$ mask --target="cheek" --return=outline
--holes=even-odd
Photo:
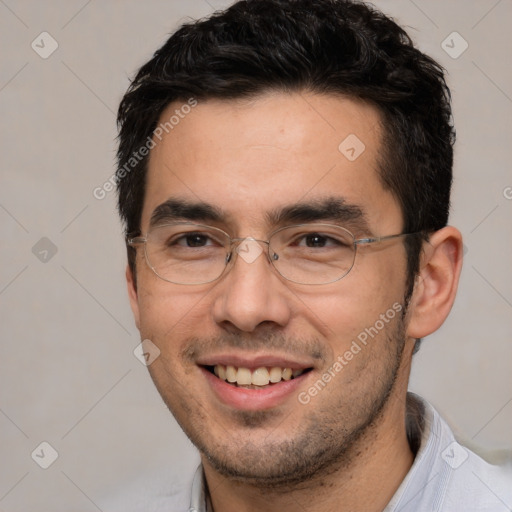
[[[202,325],[204,334],[207,328],[206,320],[211,310],[207,302],[208,292],[204,290],[186,288],[168,283],[155,276],[155,280],[151,277],[147,280],[141,280],[138,292],[140,315],[140,329],[142,337],[150,339],[159,346],[161,351],[172,352],[179,350],[181,346],[180,341],[197,335],[197,326]]]
[[[301,297],[305,306],[304,310],[309,316],[309,320],[326,339],[331,340],[331,346],[334,351],[341,350],[361,333],[381,319],[381,315],[393,316],[402,307],[405,290],[405,252],[401,246],[372,254],[358,254],[355,265],[349,274],[338,282],[327,285],[321,290],[305,290]],[[385,315],[391,309],[391,314]]]

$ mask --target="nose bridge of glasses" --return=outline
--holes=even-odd
[[[269,247],[269,241],[253,238],[255,237],[247,237],[243,238],[237,238],[231,239],[231,248],[230,255],[227,261],[231,260],[231,255],[233,251],[243,259],[247,263],[252,263],[264,252],[269,252],[263,250],[262,245]]]

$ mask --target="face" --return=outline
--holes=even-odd
[[[329,284],[304,285],[285,280],[273,267],[265,251],[253,260],[235,253],[226,273],[210,284],[181,285],[162,280],[146,265],[142,245],[137,251],[137,289],[128,274],[132,306],[142,339],[149,339],[160,349],[160,356],[148,367],[159,392],[181,426],[202,453],[203,463],[219,473],[261,485],[292,483],[355,456],[351,448],[381,417],[406,370],[403,361],[410,356],[403,317],[406,274],[406,255],[402,239],[358,248],[355,263],[347,277]],[[200,102],[151,150],[141,228],[145,235],[157,209],[172,220],[191,221],[220,228],[234,238],[252,237],[263,241],[281,227],[312,222],[345,225],[357,238],[401,233],[403,221],[398,203],[380,182],[377,171],[381,150],[381,130],[378,112],[368,105],[334,96],[270,93],[251,100]],[[366,148],[356,159],[339,144],[354,133]],[[168,120],[179,105],[173,104],[162,114],[162,121]]]

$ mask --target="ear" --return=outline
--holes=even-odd
[[[453,305],[455,298],[462,266],[462,256],[463,252],[462,235],[456,228],[448,226],[432,234],[429,241],[425,243],[421,257],[419,275],[417,276],[410,304],[407,333],[408,337],[417,338],[422,338],[437,330],[443,323],[447,317]]]
[[[127,265],[125,274],[127,283],[127,289],[131,307],[134,317],[137,329],[141,330],[140,329],[140,319],[138,299],[137,288],[135,278],[129,264]]]

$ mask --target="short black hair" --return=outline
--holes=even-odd
[[[451,114],[450,95],[441,66],[416,48],[405,31],[390,18],[367,4],[351,0],[241,0],[207,18],[182,25],[138,72],[121,102],[118,113],[119,139],[117,182],[119,211],[127,233],[139,232],[147,169],[147,156],[141,158],[139,151],[150,139],[166,106],[173,101],[250,98],[268,91],[303,92],[340,95],[366,102],[376,107],[381,115],[383,135],[379,172],[382,184],[397,199],[403,214],[403,232],[431,232],[446,226],[448,220],[452,174],[454,131]],[[407,299],[411,294],[418,267],[423,237],[407,237]],[[128,246],[129,263],[135,272],[135,252]]]

